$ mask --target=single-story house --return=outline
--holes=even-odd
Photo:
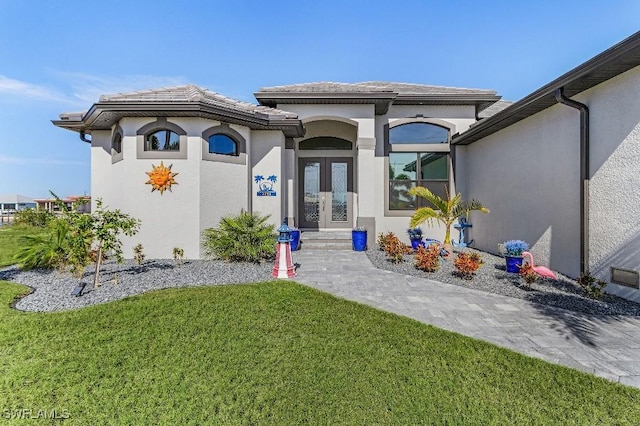
[[[182,247],[189,258],[201,257],[201,231],[216,226],[222,215],[238,213],[242,209],[271,215],[270,221],[315,230],[367,227],[370,246],[378,233],[392,231],[405,238],[410,216],[423,202],[408,195],[408,189],[420,184],[439,194],[461,192],[465,198],[477,198],[492,210],[486,215],[471,213],[472,235],[476,247],[495,253],[500,242],[511,238],[528,240],[538,261],[575,278],[587,270],[610,283],[609,290],[640,300],[637,277],[640,266],[638,173],[640,169],[640,32],[516,102],[502,101],[495,91],[375,81],[359,83],[310,83],[261,88],[256,94],[257,105],[234,100],[193,85],[102,96],[86,113],[63,113],[54,125],[80,133],[80,139],[91,144],[92,195],[110,207],[120,209],[142,220],[141,233],[125,241],[125,253],[140,241],[149,257],[170,257],[173,247]],[[429,228],[427,236],[443,238],[443,228]]]
[[[29,208],[36,208],[36,203],[32,198],[18,194],[0,194],[0,213],[13,213]]]
[[[55,198],[43,198],[35,199],[36,204],[38,209],[46,210],[55,213],[61,212],[60,203],[67,209],[83,213],[91,213],[91,196],[86,195],[78,196],[71,195],[66,197],[57,199]]]

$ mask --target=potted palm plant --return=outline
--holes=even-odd
[[[480,211],[487,214],[489,211],[482,203],[476,200],[467,201],[463,201],[460,192],[451,198],[447,189],[445,186],[446,199],[433,193],[425,187],[417,186],[409,190],[409,194],[423,198],[432,206],[418,208],[411,218],[410,222],[410,226],[414,228],[420,224],[426,222],[431,225],[436,221],[441,222],[445,227],[445,238],[443,244],[446,251],[451,252],[451,226],[460,216],[468,216],[470,211]]]
[[[528,244],[522,240],[508,240],[503,243],[505,254],[506,267],[506,271],[512,273],[519,273],[522,265],[523,254],[528,248]]]

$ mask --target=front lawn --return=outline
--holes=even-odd
[[[248,285],[205,287],[159,291],[99,306],[58,313],[22,313],[7,307],[26,288],[0,281],[0,417],[23,413],[36,416],[39,410],[69,417],[69,424],[263,424],[341,424],[636,424],[640,416],[640,390],[610,383],[602,379],[531,358],[488,344],[328,295],[292,282],[271,282]]]

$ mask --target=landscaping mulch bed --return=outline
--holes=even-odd
[[[470,249],[465,250],[480,252],[484,264],[476,273],[472,280],[465,280],[454,275],[455,268],[453,264],[455,253],[448,259],[441,258],[439,269],[435,272],[429,273],[416,269],[413,265],[413,255],[405,255],[402,263],[394,263],[387,259],[385,253],[376,246],[366,252],[368,257],[374,266],[389,271],[430,279],[445,283],[521,299],[542,304],[595,315],[619,315],[640,316],[640,304],[606,293],[600,301],[589,298],[575,281],[558,273],[558,280],[548,279],[540,279],[529,286],[519,275],[506,272],[505,261],[503,257]]]

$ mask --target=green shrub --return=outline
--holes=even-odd
[[[594,277],[588,272],[579,277],[577,281],[584,291],[588,297],[595,299],[601,299],[604,293],[604,288],[606,287],[607,283]]]
[[[51,221],[48,227],[48,231],[43,235],[39,234],[22,236],[19,240],[20,247],[15,254],[13,259],[21,269],[48,268],[55,268],[64,269],[67,264],[67,252],[69,248],[69,243],[68,238],[69,232],[69,228],[65,221],[58,219]]]
[[[276,249],[276,239],[275,226],[265,223],[269,217],[247,212],[243,210],[238,216],[226,216],[221,219],[217,228],[206,229],[203,233],[203,246],[205,253],[212,257],[224,260],[233,261],[260,262],[264,260],[271,260],[275,257]]]
[[[143,251],[143,246],[140,242],[133,248],[134,256],[134,260],[136,261],[137,265],[141,265],[145,258],[145,255]]]
[[[14,220],[15,224],[25,225],[37,227],[46,227],[55,217],[52,213],[47,210],[27,208],[27,209],[16,212]]]

